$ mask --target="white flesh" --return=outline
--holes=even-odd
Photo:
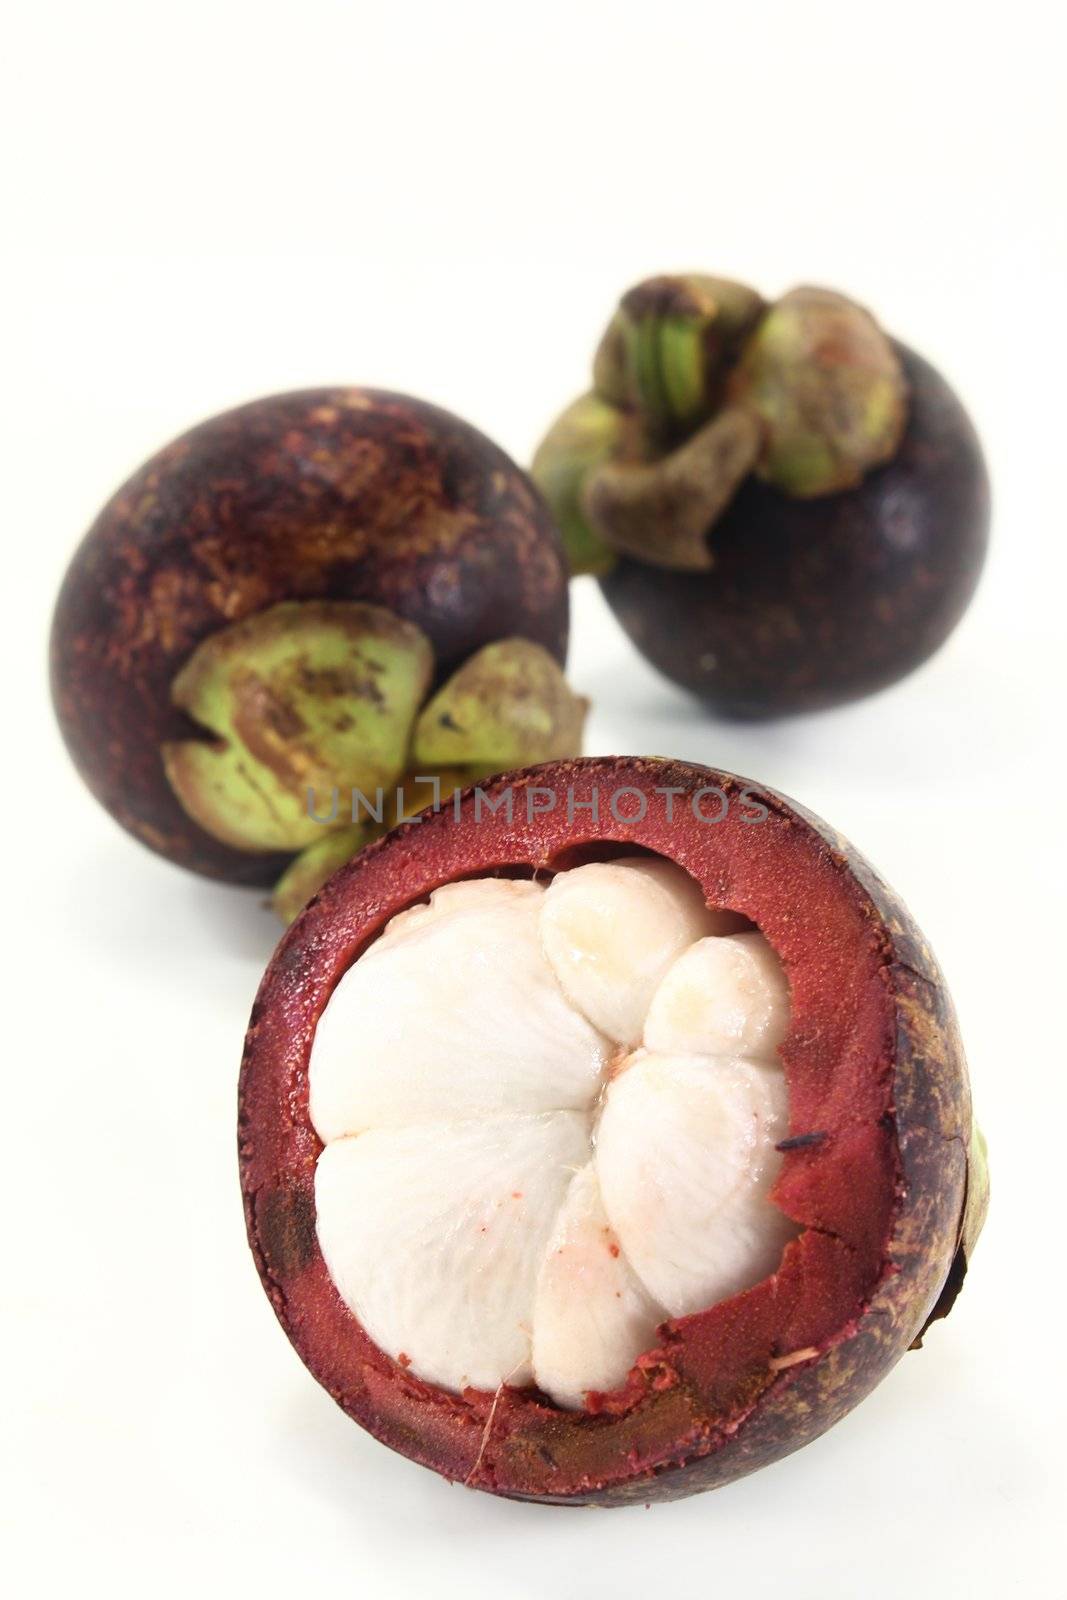
[[[434,896],[430,906],[403,914],[404,927],[388,933],[348,970],[318,1024],[310,1066],[310,1107],[313,1124],[324,1142],[374,1128],[490,1114],[588,1107],[599,1086],[608,1051],[607,1043],[568,1003],[541,952],[537,925],[543,891],[502,880],[452,886]]]
[[[787,1088],[775,1051],[788,1025],[788,990],[777,959],[758,933],[736,933],[737,917],[705,908],[696,884],[671,863],[642,860],[582,866],[556,876],[547,891],[531,883],[488,879],[445,885],[421,905],[399,915],[342,978],[319,1023],[310,1065],[310,1115],[324,1145],[316,1173],[317,1234],[332,1280],[371,1338],[418,1376],[455,1391],[534,1383],[561,1407],[581,1408],[588,1393],[621,1386],[638,1355],[655,1347],[659,1322],[711,1306],[774,1273],[795,1226],[768,1199],[782,1159],[773,1146],[787,1133]]]
[[[341,1295],[376,1343],[393,1356],[406,1355],[417,1375],[450,1388],[495,1388],[502,1380],[520,1385],[531,1381],[532,1309],[538,1272],[574,1169],[588,1157],[589,1118],[581,1112],[563,1111],[532,1116],[509,1116],[397,1129],[381,1129],[326,1145],[316,1170],[316,1202],[319,1236],[329,1272]]]
[[[665,1317],[664,1308],[652,1300],[626,1258],[604,1212],[595,1163],[590,1161],[573,1179],[559,1213],[540,1268],[533,1313],[533,1369],[537,1385],[563,1406],[581,1407],[586,1390],[610,1391],[623,1383],[636,1355],[654,1345],[656,1327]]]
[[[541,921],[545,952],[566,994],[597,1028],[618,1044],[633,1046],[640,1041],[645,1016],[658,984],[675,958],[702,935],[715,933],[722,914],[707,910],[695,881],[669,862],[638,859],[607,863],[591,863],[557,875],[547,891]]]
[[[773,1148],[787,1133],[787,1098],[781,1069],[738,1059],[650,1054],[632,1058],[607,1095],[597,1137],[597,1164],[606,1212],[632,1265],[648,1289],[673,1317],[690,1314],[746,1289],[776,1269],[786,1240],[796,1230],[766,1199],[782,1159]]]
[[[754,1059],[774,1061],[789,1025],[789,994],[781,964],[762,935],[754,931],[725,937],[701,939],[686,950],[669,969],[652,1000],[644,1024],[644,1045],[651,1050],[682,1054],[743,1055]]]

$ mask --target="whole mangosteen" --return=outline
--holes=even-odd
[[[301,851],[279,891],[279,910],[290,916],[331,868],[391,822],[475,775],[578,751],[584,708],[562,679],[568,620],[566,563],[552,519],[528,477],[482,433],[441,409],[403,395],[338,387],[268,397],[213,418],[167,446],[143,466],[105,506],[70,563],[55,610],[51,646],[53,696],[64,739],[87,785],[121,825],[158,853],[201,873],[238,883],[267,884]]]
[[[979,441],[956,395],[928,362],[884,334],[868,312],[835,292],[799,287],[768,306],[752,289],[726,280],[689,275],[649,279],[626,294],[595,355],[593,389],[562,414],[539,447],[532,470],[562,525],[573,571],[597,573],[608,602],[636,645],[658,669],[723,715],[752,718],[818,709],[870,694],[907,674],[943,644],[971,600],[983,564],[989,524],[989,487]]]
[[[281,942],[252,1010],[240,1083],[240,1166],[249,1238],[265,1289],[296,1351],[344,1410],[383,1442],[449,1478],[502,1496],[564,1504],[612,1505],[677,1497],[723,1484],[791,1453],[846,1415],[954,1302],[985,1213],[988,1185],[953,1008],[934,958],[900,902],[842,838],[780,795],[711,769],[663,760],[595,759],[553,763],[481,784],[373,844],[334,876]]]

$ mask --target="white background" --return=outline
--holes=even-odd
[[[4,898],[2,1356],[5,1553],[15,1595],[327,1592],[494,1600],[671,1593],[924,1600],[1061,1594],[1062,1449],[1063,861],[1060,803],[1065,562],[1063,80],[1051,6],[743,4],[268,3],[23,2],[4,25],[4,219],[13,232],[2,304]],[[967,398],[987,444],[996,487],[995,545],[980,596],[950,645],[912,680],[858,707],[768,727],[716,726],[636,658],[588,580],[576,587],[572,679],[596,700],[587,749],[697,757],[785,789],[848,833],[906,898],[939,954],[957,999],[994,1164],[994,1211],[960,1306],[853,1417],[798,1457],[710,1497],[608,1515],[515,1505],[452,1488],[365,1437],[300,1368],[261,1293],[243,1238],[234,1156],[235,1075],[247,1012],[276,930],[256,898],[181,875],[122,836],[79,786],[54,733],[42,665],[49,608],[69,552],[102,501],[142,458],[201,416],[270,390],[337,380],[405,389],[451,406],[525,460],[552,414],[584,384],[592,345],[620,290],[649,272],[692,267],[744,277],[771,294],[802,280],[849,290],[944,369]]]

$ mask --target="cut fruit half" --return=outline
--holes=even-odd
[[[626,759],[559,762],[491,781],[450,809],[396,830],[339,871],[288,932],[263,982],[250,1026],[241,1081],[241,1166],[250,1241],[271,1301],[303,1360],[342,1406],[381,1440],[452,1479],[515,1498],[610,1505],[671,1497],[722,1484],[797,1449],[854,1407],[956,1296],[984,1213],[987,1191],[952,1007],[934,960],[902,906],[840,837],[778,795],[724,774],[676,763]],[[629,820],[609,803],[622,788],[646,801]],[[699,799],[717,787],[726,805],[714,822]],[[524,791],[557,800],[525,815]]]

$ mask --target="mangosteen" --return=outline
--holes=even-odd
[[[444,784],[579,750],[584,707],[562,680],[568,623],[567,566],[552,519],[532,482],[503,452],[467,423],[417,399],[369,390],[338,387],[269,397],[215,417],[162,449],[119,490],[98,517],[71,562],[55,610],[51,646],[53,695],[63,736],[84,781],[117,821],[151,849],[195,871],[236,883],[270,884],[290,862],[278,907],[290,915],[337,861],[402,815],[428,803],[427,783]]]
[[[249,1239],[265,1289],[297,1353],[347,1413],[384,1443],[450,1479],[509,1498],[608,1506],[670,1498],[721,1485],[791,1453],[848,1413],[954,1302],[988,1203],[983,1144],[973,1124],[966,1068],[951,1001],[934,958],[902,905],[844,839],[783,797],[720,771],[669,761],[603,758],[552,763],[477,785],[376,842],[336,873],[288,932],[267,970],[251,1016],[240,1083],[240,1167]]]
[[[726,280],[692,275],[649,279],[625,295],[595,357],[592,389],[559,417],[534,456],[533,472],[558,517],[574,572],[594,573],[623,628],[654,666],[724,716],[756,718],[823,708],[875,692],[915,669],[942,644],[966,610],[983,567],[989,523],[989,485],[978,438],[958,398],[933,366],[885,334],[867,311],[835,292],[799,287],[768,306],[752,289]]]

